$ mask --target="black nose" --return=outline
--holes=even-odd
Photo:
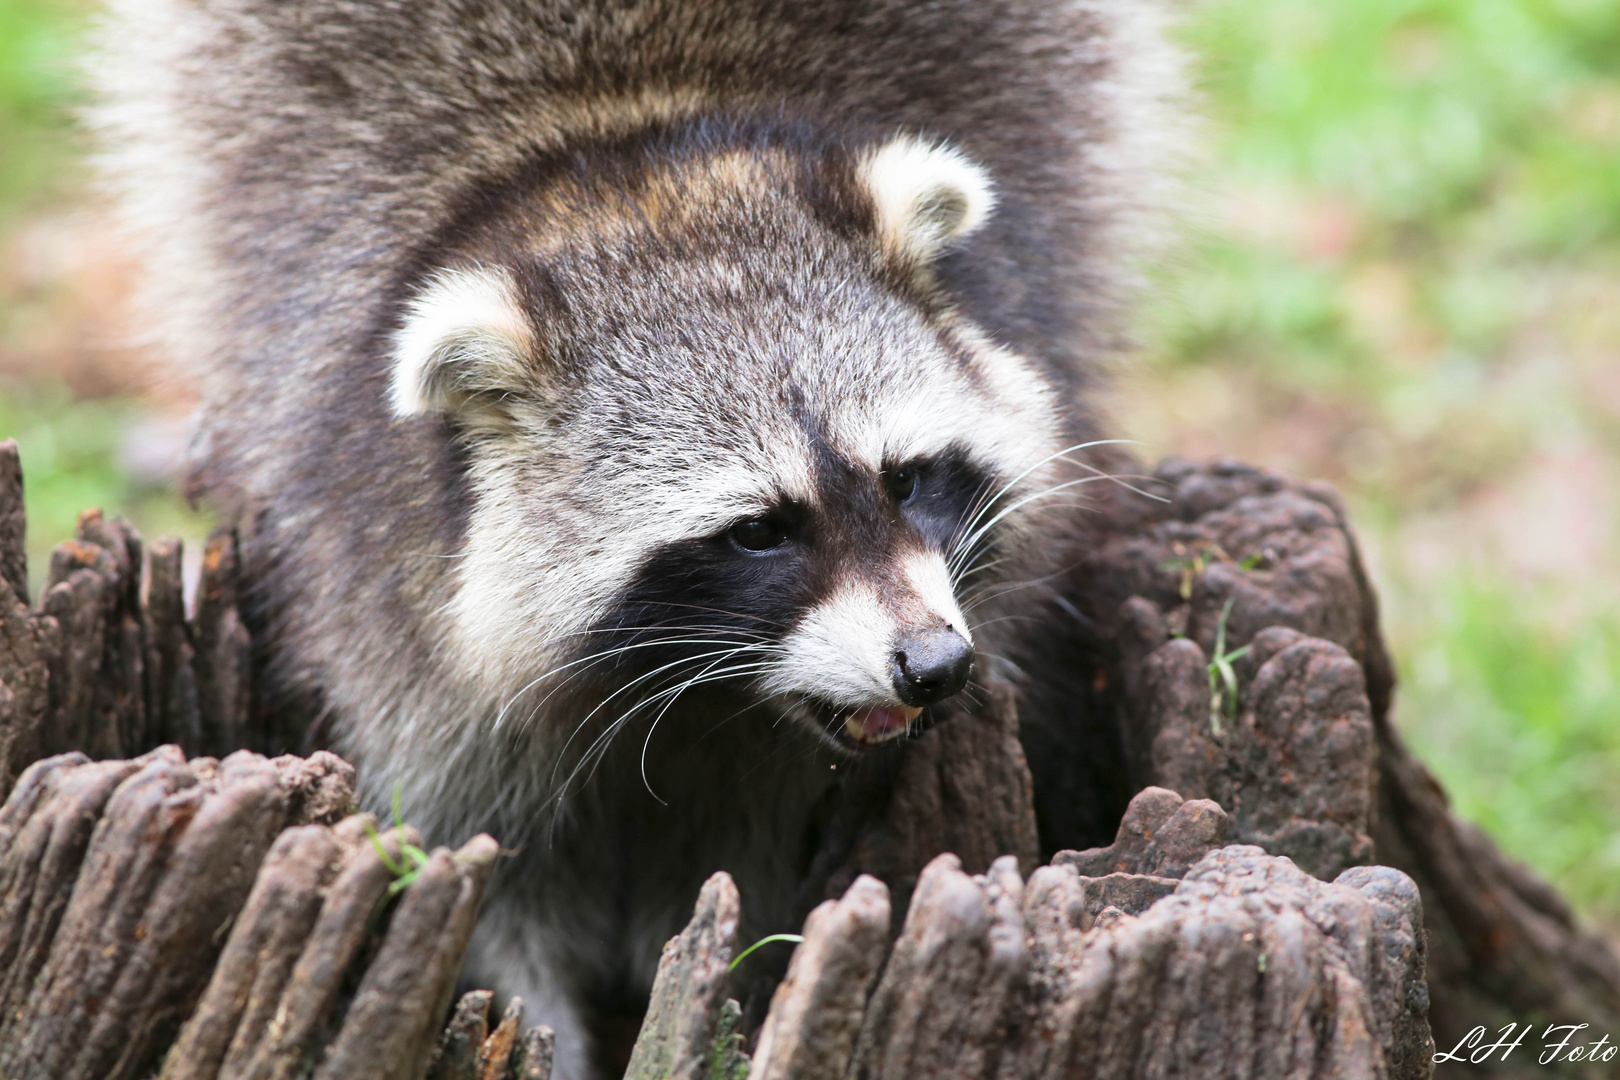
[[[901,638],[894,654],[894,686],[900,698],[909,706],[922,706],[939,701],[961,690],[967,681],[973,658],[973,649],[970,643],[947,626],[908,634]]]

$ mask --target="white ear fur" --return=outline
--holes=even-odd
[[[884,245],[905,260],[923,264],[936,256],[947,244],[977,229],[988,218],[996,199],[988,172],[951,146],[931,144],[910,135],[900,135],[865,156],[859,172],[875,204],[877,230]]]
[[[391,402],[396,415],[404,417],[430,412],[457,412],[476,399],[523,389],[534,347],[533,334],[506,273],[488,268],[440,271],[409,303],[404,322],[394,338]]]

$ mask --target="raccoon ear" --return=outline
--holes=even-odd
[[[405,417],[431,412],[461,413],[480,408],[527,387],[533,380],[534,336],[508,276],[502,271],[482,267],[472,270],[442,270],[409,302],[403,324],[394,337],[391,402],[395,415]]]
[[[878,235],[887,250],[908,263],[923,264],[933,259],[951,242],[975,230],[986,220],[996,200],[988,172],[953,147],[926,142],[910,135],[900,135],[865,155],[858,172],[874,203]]]

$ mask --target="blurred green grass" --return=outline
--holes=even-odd
[[[1421,719],[1403,706],[1428,764],[1442,777],[1455,804],[1514,853],[1560,885],[1574,904],[1613,922],[1620,865],[1620,763],[1620,619],[1612,609],[1562,626],[1544,596],[1526,607],[1524,596],[1488,579],[1461,579],[1447,583],[1433,633],[1403,652],[1406,704],[1423,703]]]
[[[147,540],[174,535],[187,541],[188,548],[207,535],[214,517],[205,510],[192,509],[167,485],[135,476],[122,464],[124,439],[131,425],[144,415],[138,403],[118,398],[78,398],[60,385],[0,378],[0,438],[16,439],[24,468],[24,494],[28,517],[29,586],[36,597],[46,576],[51,548],[73,535],[80,511],[96,506],[110,516],[127,516]]]
[[[79,143],[71,123],[71,111],[81,98],[73,68],[87,20],[86,4],[61,0],[0,0],[0,228],[11,224],[19,213],[57,201],[74,188],[73,179],[81,175]]]
[[[1203,210],[1156,274],[1141,320],[1142,358],[1120,394],[1119,422],[1154,452],[1229,453],[1342,485],[1373,558],[1402,681],[1397,708],[1401,727],[1465,813],[1567,892],[1588,915],[1620,928],[1620,530],[1612,490],[1620,473],[1620,112],[1620,4],[1612,0],[1203,0],[1189,9],[1183,36],[1193,54],[1212,152],[1189,178]],[[0,298],[0,431],[22,444],[35,557],[70,534],[77,511],[93,504],[130,515],[147,535],[205,529],[171,493],[138,483],[120,463],[121,434],[143,409],[136,400],[76,398],[52,382],[50,357],[22,357],[5,327],[16,296]],[[70,116],[76,93],[67,71],[90,8],[78,0],[0,0],[0,239],[31,215],[84,197],[80,147]],[[1534,528],[1587,539],[1529,558],[1545,537]],[[1547,491],[1555,512],[1515,534],[1500,518],[1536,518]]]
[[[142,402],[123,397],[77,397],[62,381],[50,355],[31,355],[30,333],[37,328],[41,310],[51,311],[50,283],[8,278],[0,301],[0,438],[16,438],[23,461],[29,525],[30,576],[36,593],[45,575],[50,548],[73,534],[79,512],[94,506],[131,519],[145,536],[174,535],[194,540],[206,535],[212,516],[188,508],[170,487],[132,474],[123,462],[126,433],[147,414]],[[35,217],[75,206],[86,198],[85,139],[75,123],[75,109],[84,99],[75,71],[92,8],[80,0],[0,0],[0,244]],[[9,261],[24,260],[13,250]]]

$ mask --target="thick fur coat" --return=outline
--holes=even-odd
[[[884,754],[855,751],[944,715],[957,677],[1030,676],[1046,635],[1038,581],[1059,567],[1102,457],[1071,449],[1097,438],[1088,392],[1116,340],[1115,312],[1174,129],[1160,106],[1178,87],[1153,4],[1127,0],[114,0],[98,65],[109,169],[145,251],[162,345],[195,372],[203,396],[192,483],[242,530],[271,707],[304,710],[316,733],[359,764],[366,800],[382,807],[398,784],[408,816],[441,843],[486,828],[519,852],[497,879],[474,949],[471,976],[524,999],[557,1029],[561,1077],[611,1068],[616,1032],[636,1017],[665,938],[679,927],[704,876],[729,869],[744,892],[745,938],[795,927],[818,814],[846,783],[882,783]],[[1051,696],[1024,701],[1035,728]]]

